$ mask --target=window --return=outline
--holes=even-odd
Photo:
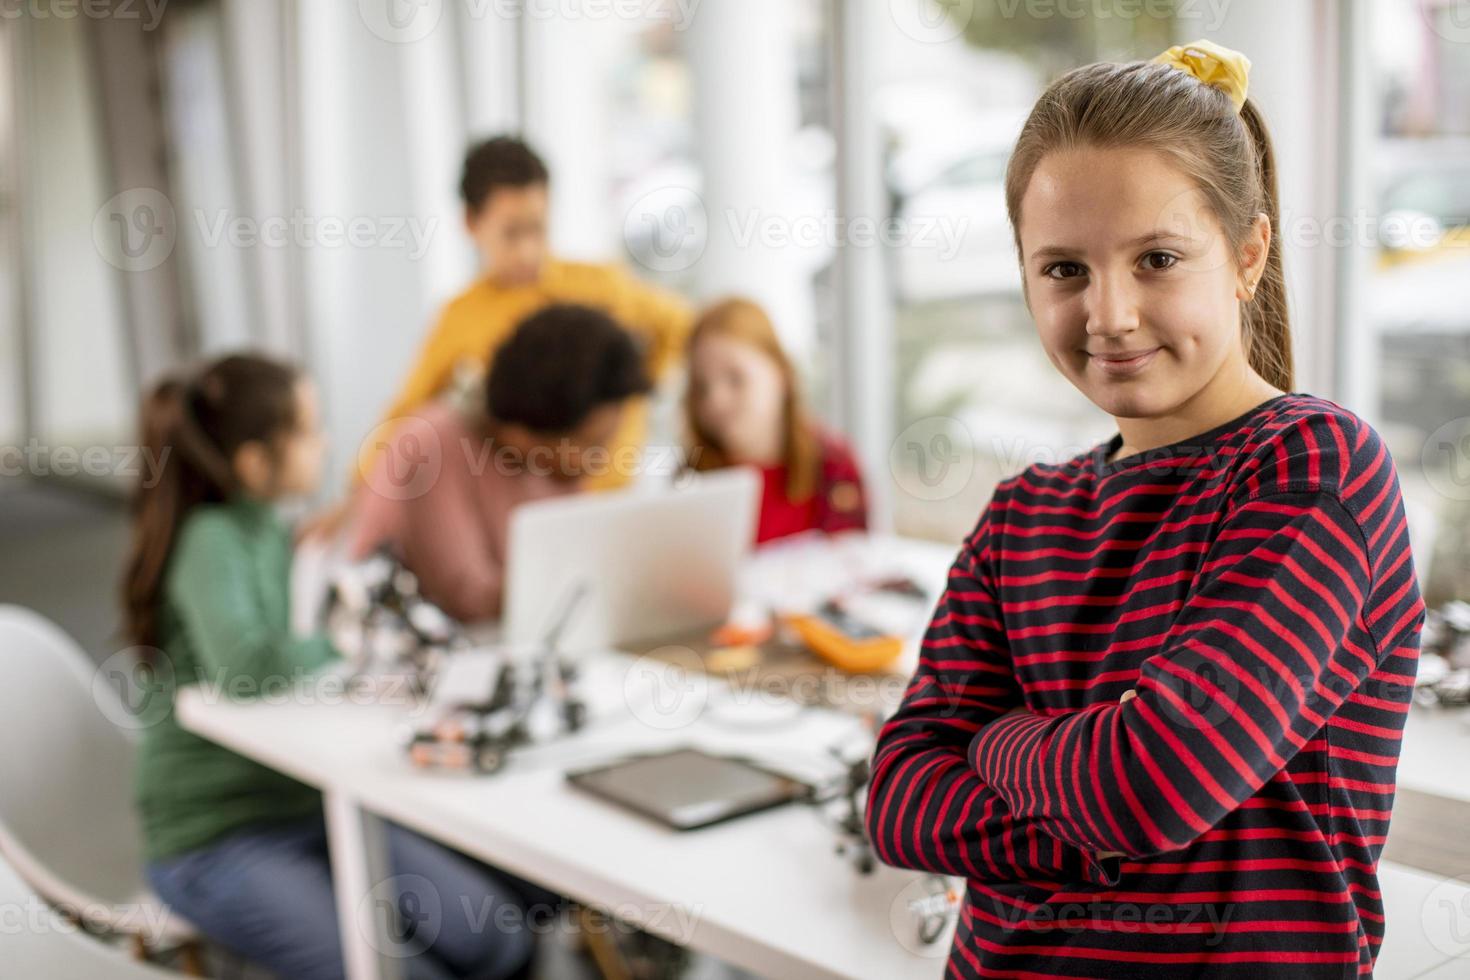
[[[1371,79],[1366,190],[1370,197],[1357,207],[1372,218],[1363,225],[1377,232],[1365,243],[1369,252],[1360,313],[1348,323],[1362,333],[1357,343],[1356,389],[1346,393],[1384,436],[1398,464],[1422,578],[1431,603],[1470,593],[1470,46],[1470,23],[1465,22],[1463,5],[1439,0],[1393,0],[1371,4],[1363,29]]]

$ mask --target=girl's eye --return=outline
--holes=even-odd
[[[1178,257],[1166,252],[1149,252],[1144,257],[1144,265],[1152,271],[1162,271],[1172,267],[1179,261]]]
[[[1066,261],[1051,264],[1042,271],[1044,276],[1055,279],[1067,279],[1082,275],[1084,270],[1078,263]]]

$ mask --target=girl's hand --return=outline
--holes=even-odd
[[[1133,699],[1137,696],[1136,690],[1132,689],[1128,689],[1120,696],[1119,703],[1121,704]]]

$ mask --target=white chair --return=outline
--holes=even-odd
[[[0,768],[0,853],[19,876],[48,903],[84,921],[89,929],[129,939],[137,951],[186,948],[186,959],[194,963],[195,931],[151,894],[144,879],[140,832],[132,801],[136,733],[128,728],[129,715],[108,663],[100,671],[66,633],[42,616],[19,606],[0,605],[0,653],[7,668],[6,682],[0,686]]]
[[[0,860],[0,906],[9,911],[4,944],[5,976],[44,977],[50,980],[166,980],[177,975],[131,959],[119,950],[80,933],[75,925],[55,913],[45,901],[35,893],[5,861]]]

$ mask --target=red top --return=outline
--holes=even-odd
[[[784,465],[761,467],[763,489],[757,536],[757,544],[811,530],[820,530],[827,533],[867,528],[866,505],[861,476],[851,450],[841,438],[825,430],[818,430],[821,460],[815,493],[805,501],[793,501],[787,494],[789,468]]]
[[[1248,980],[1369,977],[1386,927],[1376,868],[1389,823],[1401,733],[1409,705],[1425,608],[1416,583],[1395,465],[1376,431],[1342,407],[1303,393],[1276,396],[1234,421],[1175,444],[1107,463],[1121,436],[1063,464],[1037,464],[1001,484],[952,568],[902,705],[879,736],[865,819],[878,856],[890,864],[964,877],[969,881],[945,976]]]

